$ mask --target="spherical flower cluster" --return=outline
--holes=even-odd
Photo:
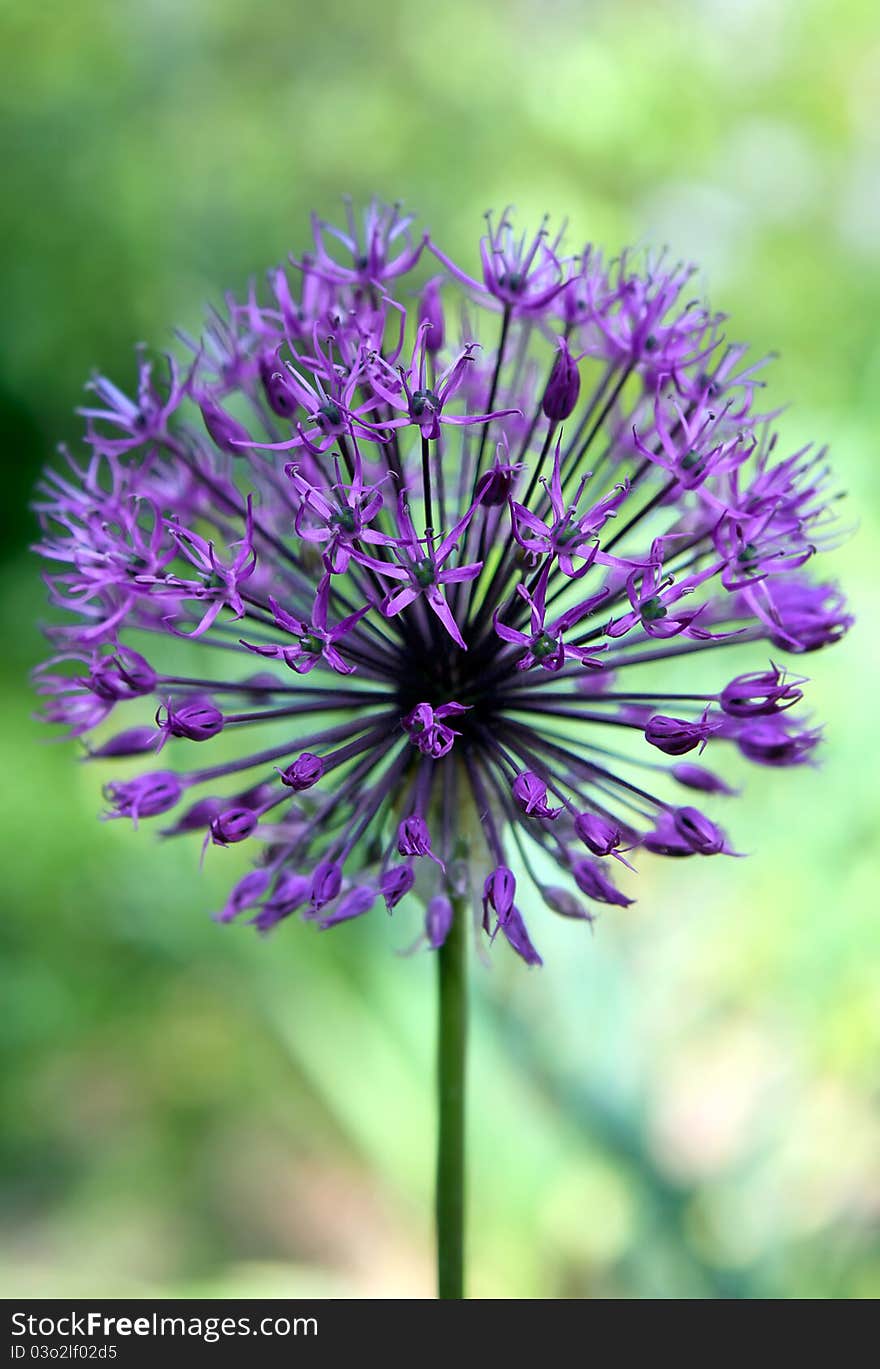
[[[534,882],[551,912],[590,923],[599,904],[626,906],[613,872],[643,850],[676,857],[731,853],[726,834],[687,797],[735,792],[701,761],[731,748],[761,767],[809,764],[821,734],[796,714],[805,680],[776,662],[835,642],[851,623],[839,590],[805,568],[834,531],[823,450],[782,451],[770,414],[756,409],[762,383],[743,346],[725,341],[722,318],[685,295],[692,270],[661,258],[604,260],[591,246],[570,257],[546,229],[519,236],[507,212],[483,236],[478,273],[470,276],[398,210],[375,202],[343,228],[315,219],[312,251],[269,273],[267,292],[228,300],[184,358],[140,359],[135,397],[98,375],[85,416],[84,451],[44,477],[37,502],[50,598],[69,618],[49,631],[55,654],[36,674],[47,718],[80,737],[128,713],[125,725],[86,743],[90,758],[140,758],[141,773],[107,784],[108,817],[163,820],[165,834],[201,832],[205,849],[249,841],[260,853],[217,917],[268,929],[296,912],[323,929],[420,894],[427,945],[442,944],[457,900],[471,898],[477,932],[503,936],[528,963],[539,963],[518,882]],[[750,645],[750,668],[731,679],[724,647]],[[668,662],[687,656],[689,692],[674,689]]]

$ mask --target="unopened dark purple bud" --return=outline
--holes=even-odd
[[[503,465],[497,462],[481,476],[476,488],[476,502],[489,507],[497,507],[505,505],[513,491],[519,469],[511,465]]]
[[[277,416],[288,419],[292,418],[298,408],[297,401],[287,380],[280,367],[277,356],[271,352],[262,352],[258,362],[260,377],[267,403]]]
[[[298,792],[305,791],[321,780],[325,770],[324,761],[318,756],[308,752],[304,752],[290,765],[286,769],[278,771],[283,784]]]
[[[686,762],[681,762],[671,768],[671,774],[678,783],[688,788],[705,793],[714,794],[733,795],[736,791],[728,785],[719,777],[709,770],[694,763]]]
[[[266,915],[271,918],[273,924],[295,912],[310,896],[313,881],[307,876],[289,870],[279,877],[264,908]]]
[[[703,720],[695,721],[658,715],[653,715],[645,725],[644,736],[649,743],[669,755],[683,755],[701,746],[715,729]]]
[[[281,921],[285,918],[288,914],[277,908],[271,901],[267,901],[257,912],[255,916],[249,920],[249,925],[253,926],[259,933],[268,933]]]
[[[542,400],[542,408],[545,415],[551,422],[558,423],[568,418],[576,407],[580,391],[580,377],[577,363],[572,356],[566,341],[562,340],[560,344]]]
[[[683,807],[673,811],[673,822],[676,830],[681,837],[696,853],[705,855],[716,854],[724,849],[724,836],[720,829],[698,810],[691,807]]]
[[[206,796],[198,800],[182,813],[173,826],[162,830],[162,836],[171,836],[204,829],[228,807],[228,799],[212,796]]]
[[[430,900],[426,911],[425,926],[425,933],[431,948],[437,949],[444,944],[452,924],[454,914],[452,905],[449,899],[442,895],[437,895]]]
[[[249,923],[262,933],[267,932],[290,915],[305,902],[308,897],[311,886],[310,878],[291,871],[280,876],[270,896]]]
[[[219,449],[235,456],[245,456],[245,449],[252,441],[244,427],[209,396],[202,396],[199,405],[205,426],[211,438]]]
[[[420,298],[418,309],[418,325],[425,323],[431,324],[425,331],[425,347],[428,354],[435,354],[442,349],[445,339],[445,327],[444,316],[440,294],[440,278],[433,278],[424,285]]]
[[[485,881],[482,900],[485,926],[488,920],[489,907],[495,912],[499,923],[503,924],[509,916],[514,905],[516,890],[516,878],[508,867],[501,865],[489,874]]]
[[[338,895],[342,882],[342,869],[336,862],[322,861],[316,866],[312,879],[310,898],[314,911],[318,911]]]
[[[593,922],[594,916],[569,890],[556,886],[542,886],[541,893],[546,904],[551,910],[564,917],[572,919]]]
[[[252,908],[256,905],[268,886],[270,878],[269,872],[264,870],[256,870],[248,873],[234,886],[222,910],[213,916],[215,921],[225,923],[232,920],[242,912]]]
[[[552,819],[557,818],[562,811],[561,807],[553,808],[549,806],[547,799],[547,787],[532,771],[518,774],[512,785],[512,793],[514,798],[524,812],[528,815]]]
[[[802,691],[794,681],[786,681],[783,671],[774,670],[741,675],[732,680],[721,693],[720,704],[723,710],[731,716],[742,717],[771,714],[784,710],[800,700],[804,696]]]
[[[769,720],[746,725],[737,738],[739,749],[746,758],[754,762],[770,766],[784,767],[807,763],[822,738],[818,730],[809,730],[799,733],[791,733]]]
[[[138,818],[159,815],[174,807],[181,797],[182,787],[178,776],[172,772],[160,771],[140,776],[130,781],[112,782],[106,786],[105,795],[116,811],[112,816],[131,816],[136,822]]]
[[[596,856],[606,856],[622,845],[623,835],[620,828],[599,815],[587,812],[575,816],[574,827],[576,834]]]
[[[390,868],[382,875],[379,885],[379,889],[385,901],[388,911],[392,911],[406,894],[410,892],[415,882],[415,874],[412,866],[405,864]]]
[[[135,727],[118,733],[98,747],[88,749],[87,759],[118,758],[129,757],[143,754],[155,748],[157,743],[157,734],[152,727]]]
[[[663,810],[657,817],[654,829],[646,833],[642,838],[642,844],[645,849],[653,853],[669,857],[689,857],[695,855],[695,848],[681,834],[675,824],[673,814]]]
[[[151,693],[155,690],[158,676],[155,671],[143,656],[129,648],[125,648],[119,655],[119,667],[120,675],[128,686],[132,694],[139,697]]]
[[[210,822],[210,840],[216,845],[226,846],[240,842],[248,838],[258,825],[258,816],[250,809],[236,806],[225,810]]]
[[[505,922],[501,924],[501,929],[508,942],[516,953],[529,965],[542,965],[543,961],[530,939],[519,909],[514,906]]]
[[[588,897],[596,901],[623,907],[629,906],[633,901],[618,890],[597,863],[586,858],[578,858],[573,861],[571,868],[572,874],[579,889]]]
[[[377,895],[376,889],[371,886],[364,885],[354,887],[341,898],[332,912],[319,919],[318,925],[322,931],[329,928],[362,915],[370,910],[375,902]]]
[[[196,741],[205,741],[220,733],[224,725],[223,713],[209,702],[191,702],[167,710],[164,722],[157,713],[157,721],[161,727],[173,736]]]
[[[112,656],[105,657],[92,668],[89,675],[89,688],[100,698],[113,702],[134,697],[139,697],[152,693],[157,683],[156,673],[141,654],[125,647]]]
[[[398,833],[398,839],[397,850],[402,855],[411,855],[423,856],[431,853],[431,840],[427,825],[422,817],[416,815],[408,818],[401,822]]]

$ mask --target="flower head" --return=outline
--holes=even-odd
[[[824,450],[785,452],[772,415],[754,408],[762,384],[742,345],[725,341],[720,317],[684,295],[693,270],[662,258],[605,260],[592,246],[567,257],[561,233],[521,231],[508,210],[489,224],[473,271],[412,230],[413,216],[374,200],[360,217],[349,204],[343,227],[315,218],[312,248],[271,273],[264,302],[254,287],[210,319],[186,366],[139,357],[134,397],[101,375],[90,383],[97,400],[85,409],[84,454],[43,478],[37,503],[50,598],[67,620],[49,629],[54,654],[36,676],[47,719],[84,738],[89,760],[145,759],[143,773],[106,784],[108,815],[139,822],[173,813],[164,834],[201,833],[205,854],[241,843],[259,849],[259,866],[236,883],[217,921],[244,920],[264,933],[295,914],[323,929],[408,903],[416,887],[425,907],[419,940],[441,947],[461,897],[482,903],[482,932],[536,965],[531,886],[554,915],[592,924],[597,906],[625,908],[632,900],[612,876],[643,850],[676,858],[733,854],[721,825],[681,797],[711,801],[735,792],[718,771],[730,751],[766,769],[812,764],[822,733],[798,712],[807,681],[775,661],[836,642],[852,622],[838,588],[808,575],[807,563],[835,534]],[[689,693],[677,692],[666,663],[687,656]],[[425,281],[421,256],[428,247],[443,269]],[[480,329],[454,336],[451,318],[478,319]],[[471,306],[454,310],[452,292],[464,288]]]

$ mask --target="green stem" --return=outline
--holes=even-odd
[[[464,1221],[467,998],[467,948],[469,899],[453,899],[453,920],[445,942],[438,952],[438,1034],[437,1049],[438,1139],[436,1179],[436,1220],[438,1295],[440,1299],[461,1299],[464,1295]]]

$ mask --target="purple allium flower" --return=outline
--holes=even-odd
[[[209,827],[209,839],[214,845],[226,846],[240,842],[252,835],[258,823],[258,814],[246,806],[235,805],[224,810],[211,820]]]
[[[570,869],[578,888],[587,896],[598,902],[613,904],[625,907],[634,901],[620,892],[610,880],[600,862],[583,857],[577,857],[571,862]]]
[[[765,768],[812,764],[821,730],[797,712],[807,681],[774,663],[778,653],[802,655],[838,640],[852,623],[839,589],[810,575],[807,562],[834,539],[834,500],[823,448],[785,451],[744,346],[724,339],[723,320],[685,293],[694,268],[626,254],[609,263],[592,246],[567,256],[561,234],[515,230],[510,210],[488,225],[476,265],[458,265],[398,208],[373,202],[359,218],[348,204],[345,227],[314,219],[312,248],[217,316],[183,365],[139,357],[133,397],[102,376],[91,381],[82,452],[43,477],[36,502],[50,598],[67,620],[48,629],[54,653],[36,675],[46,719],[83,738],[88,761],[148,757],[144,774],[106,784],[108,815],[140,821],[177,811],[162,834],[201,833],[204,848],[259,843],[259,867],[237,882],[217,920],[245,919],[263,933],[295,913],[324,929],[406,901],[416,885],[427,912],[421,940],[441,946],[460,896],[482,905],[482,935],[503,938],[529,964],[541,963],[521,911],[531,886],[554,914],[591,923],[594,905],[627,906],[609,873],[641,850],[672,856],[733,854],[715,819],[680,803],[682,787],[713,799],[736,792],[716,771],[730,750]],[[690,693],[676,693],[666,663],[685,656]],[[708,750],[713,769],[679,758]]]
[[[389,913],[409,893],[415,882],[415,873],[413,867],[407,863],[390,867],[385,870],[378,880],[379,891],[384,899]]]
[[[584,812],[577,815],[574,820],[574,832],[592,853],[599,856],[613,855],[624,842],[624,834],[619,823],[613,823],[596,813]]]
[[[110,782],[105,789],[105,795],[115,811],[108,813],[108,817],[130,816],[136,827],[139,818],[155,816],[166,812],[175,807],[182,794],[182,784],[173,772],[163,771],[144,774],[130,781]]]
[[[512,912],[516,890],[516,880],[512,871],[506,867],[499,866],[487,876],[484,886],[482,900],[484,926],[485,930],[489,931],[489,908],[495,913],[498,925],[505,923]]]
[[[736,791],[726,784],[724,780],[704,767],[690,762],[681,762],[671,768],[671,775],[677,782],[685,787],[709,794],[716,794],[733,795]]]
[[[649,718],[644,729],[645,738],[648,743],[667,754],[673,756],[684,755],[698,748],[702,751],[712,733],[721,726],[710,721],[706,711],[699,719],[684,719],[657,714]]]
[[[547,800],[547,787],[534,772],[526,771],[516,775],[511,786],[511,793],[523,813],[536,818],[555,819],[563,812],[562,807],[552,807]]]
[[[803,695],[799,685],[806,681],[799,679],[786,679],[785,672],[772,665],[770,671],[756,672],[736,677],[722,690],[719,701],[724,712],[735,717],[774,714],[789,708],[802,699]]]
[[[195,698],[177,705],[161,705],[156,714],[156,722],[163,736],[157,751],[169,737],[180,737],[195,741],[204,741],[216,736],[224,727],[223,713],[208,701],[202,701]]]
[[[434,708],[427,702],[421,703],[402,719],[402,726],[409,734],[413,742],[422,753],[437,759],[445,755],[451,750],[457,736],[462,734],[445,723],[444,719],[462,714],[467,711],[467,707],[453,701]]]

